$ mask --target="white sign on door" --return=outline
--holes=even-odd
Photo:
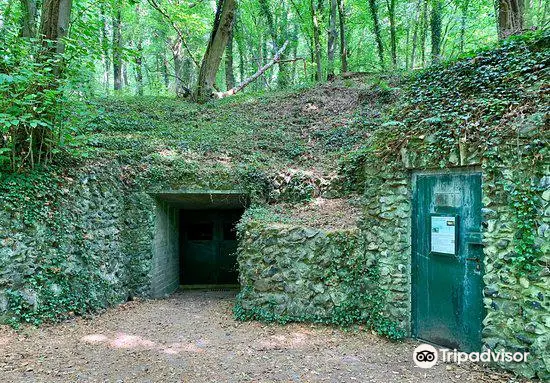
[[[431,216],[431,252],[456,255],[456,217],[452,216]]]

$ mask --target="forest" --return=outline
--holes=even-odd
[[[483,382],[520,383],[550,380],[550,161],[550,16],[546,0],[0,0],[0,381],[89,382]],[[520,355],[523,359],[483,361],[479,353]],[[466,364],[442,359],[452,348],[471,359]]]
[[[304,86],[361,73],[408,72],[463,55],[468,52],[493,45],[497,41],[528,30],[544,30],[548,25],[548,2],[541,0],[413,0],[286,0],[278,2],[265,0],[127,0],[0,0],[0,164],[5,170],[16,171],[48,163],[56,153],[77,150],[79,137],[83,134],[78,125],[79,104],[96,97],[162,96],[176,97],[202,103],[214,98],[223,98],[245,90],[255,92]]]

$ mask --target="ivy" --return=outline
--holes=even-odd
[[[344,233],[329,233],[331,246],[336,246],[329,264],[323,268],[323,275],[320,281],[327,287],[343,294],[343,298],[339,304],[335,305],[328,316],[321,316],[308,313],[304,309],[301,315],[290,315],[286,313],[280,313],[277,302],[271,300],[260,306],[250,306],[248,299],[256,294],[252,286],[244,286],[237,296],[234,308],[234,317],[240,321],[256,320],[268,323],[274,323],[285,324],[291,322],[307,322],[334,325],[346,328],[354,326],[361,326],[393,340],[398,340],[403,338],[407,335],[405,330],[394,320],[387,315],[386,304],[389,300],[388,293],[380,287],[378,266],[367,258],[367,254],[362,248],[362,241],[358,238],[352,238]],[[241,225],[240,230],[245,230]]]
[[[505,189],[509,192],[509,199],[508,203],[512,213],[511,218],[511,223],[515,229],[515,233],[513,239],[515,255],[511,260],[512,265],[519,275],[532,275],[541,270],[541,265],[539,261],[543,256],[542,251],[536,242],[537,236],[537,228],[538,224],[537,219],[540,206],[540,194],[543,188],[531,180],[527,180],[522,177],[515,178]]]
[[[389,163],[394,161],[403,147],[423,152],[429,156],[429,163],[447,166],[449,154],[461,144],[466,144],[484,151],[517,135],[518,125],[508,123],[515,116],[540,110],[544,112],[544,104],[540,102],[541,94],[538,90],[543,86],[550,59],[550,34],[546,32],[534,32],[505,41],[495,49],[482,51],[461,60],[442,63],[412,74],[402,82],[403,92],[392,113],[386,113],[385,120],[374,121],[365,113],[359,116],[357,124],[361,124],[371,131],[371,136],[357,152],[358,156],[370,150],[371,156]],[[349,154],[342,161],[341,172],[348,175],[355,154]]]
[[[23,260],[18,259],[16,254],[13,258],[0,258],[0,285],[7,301],[7,313],[0,319],[17,329],[23,323],[38,325],[47,322],[57,322],[76,315],[82,315],[100,310],[110,304],[119,300],[109,282],[101,277],[101,259],[89,251],[81,232],[72,233],[71,253],[64,246],[67,241],[68,229],[73,224],[62,208],[64,201],[66,204],[65,190],[71,182],[71,177],[55,167],[51,167],[48,171],[37,169],[23,173],[0,173],[0,203],[5,214],[1,216],[0,243],[8,244],[11,240],[10,230],[28,233],[33,236],[32,252],[25,252]],[[12,278],[14,271],[19,278]],[[17,268],[23,268],[23,273]],[[9,227],[14,224],[19,226]]]

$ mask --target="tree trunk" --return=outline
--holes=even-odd
[[[340,31],[340,45],[341,67],[341,73],[344,73],[348,71],[347,56],[348,54],[347,49],[347,45],[345,31],[345,9],[344,0],[338,0],[339,25]]]
[[[375,35],[375,39],[377,44],[377,49],[381,67],[384,68],[384,50],[381,35],[380,27],[378,17],[378,12],[377,14],[378,7],[375,0],[369,0],[369,7],[371,12],[373,23],[373,27]]]
[[[235,86],[235,79],[233,69],[233,31],[231,31],[227,44],[225,51],[225,67],[226,87],[227,91]]]
[[[330,81],[334,79],[334,64],[335,48],[337,37],[336,24],[337,4],[337,0],[330,0],[329,25],[328,32],[327,57],[328,61],[327,78]]]
[[[241,82],[244,80],[245,72],[245,56],[243,44],[244,44],[242,35],[239,32],[236,37],[237,45],[237,49],[239,57],[239,82]]]
[[[177,96],[181,96],[185,93],[185,89],[183,71],[184,63],[181,39],[177,35],[174,42],[171,46],[172,54],[174,65],[174,90]]]
[[[415,15],[413,31],[412,42],[412,48],[411,52],[410,65],[411,69],[414,69],[415,65],[415,61],[416,55],[415,57],[417,47],[418,35],[418,28],[420,24],[422,21],[420,13],[421,13],[420,6],[421,8],[422,0],[418,0],[418,2],[415,11]]]
[[[281,20],[280,27],[280,31],[278,35],[279,38],[278,43],[278,49],[288,40],[289,35],[288,30],[289,32],[288,20],[289,10],[283,9],[280,19]],[[277,79],[279,88],[284,88],[288,86],[289,82],[290,73],[287,65],[278,64],[278,75]],[[282,61],[287,58],[286,52],[284,49],[281,54],[280,60]],[[284,1],[282,4],[286,7]]]
[[[295,60],[295,62],[293,66],[292,65],[291,79],[291,83],[295,84],[296,80],[297,70],[296,65],[296,61],[298,53],[299,32],[298,28],[299,28],[297,23],[294,23],[294,24],[292,32],[292,52],[293,60]]]
[[[260,40],[259,57],[257,63],[258,68],[262,67],[262,65],[266,57],[268,57],[268,51],[267,46],[266,39],[262,39]],[[263,85],[258,88],[259,89],[269,88],[269,83],[267,75],[266,76],[265,71],[262,75],[263,81]]]
[[[63,39],[67,34],[70,20],[70,14],[72,6],[72,0],[44,0],[42,9],[41,28],[42,45],[45,51],[44,52],[61,54],[64,53],[65,47]]]
[[[21,0],[21,6],[23,14],[22,19],[21,25],[20,36],[24,38],[30,38],[36,36],[36,25],[38,13],[37,7],[36,0]]]
[[[409,53],[411,25],[409,20],[409,22],[406,28],[405,47],[404,58],[405,56],[405,70],[409,70]],[[413,22],[414,24],[414,19]]]
[[[534,4],[535,0],[524,0],[523,6],[524,4],[523,13],[524,14],[523,21],[523,28],[528,29],[532,27],[533,27],[533,13],[537,11],[534,10]]]
[[[106,93],[109,93],[110,85],[110,79],[111,63],[109,51],[110,44],[108,36],[107,27],[107,20],[104,9],[103,5],[102,3],[100,7],[101,25],[101,48],[103,59],[104,70],[103,77],[103,81]]]
[[[211,35],[200,69],[197,86],[194,95],[194,100],[198,102],[206,102],[211,96],[215,79],[222,57],[224,51],[231,32],[235,16],[236,0],[219,0],[218,7]]]
[[[166,52],[164,50],[160,59],[161,72],[163,77],[165,88],[168,89],[170,85],[170,77],[168,71],[168,60],[166,56]]]
[[[274,54],[278,49],[277,34],[274,23],[273,18],[273,16],[269,7],[269,4],[267,0],[258,0],[260,7],[262,13],[266,19],[267,24],[272,40],[273,44],[273,48]]]
[[[432,0],[432,10],[430,22],[431,30],[431,54],[433,62],[438,62],[440,59],[441,37],[442,25],[442,12],[443,4],[442,0]]]
[[[424,0],[424,2],[421,22],[422,22],[421,26],[422,30],[421,39],[421,59],[422,67],[424,67],[426,62],[425,54],[426,50],[426,41],[428,26],[428,1],[430,0]]]
[[[321,81],[322,77],[321,51],[320,40],[320,31],[317,13],[317,7],[314,0],[310,0],[310,4],[311,10],[313,31],[314,53],[316,67],[315,78],[316,81]]]
[[[46,61],[57,55],[62,55],[65,49],[64,38],[68,34],[72,4],[72,0],[45,0],[43,4],[41,17],[40,30],[42,51],[38,59],[40,61]],[[55,143],[53,127],[55,123],[56,116],[54,114],[55,108],[51,108],[49,118],[53,126],[32,128],[24,133],[26,146],[27,157],[30,159],[31,168],[36,163],[40,163],[51,154],[51,150]],[[55,76],[54,81],[43,87],[47,89],[56,89],[62,76],[63,64],[62,60],[57,60],[52,72]]]
[[[464,53],[465,39],[465,34],[467,21],[469,4],[469,0],[463,0],[462,6],[461,9],[461,16],[460,37],[459,49],[460,53]]]
[[[144,92],[143,77],[143,45],[141,40],[139,40],[137,44],[137,49],[136,47],[137,52],[135,60],[136,70],[136,74],[137,94],[139,96],[143,96]]]
[[[389,16],[390,28],[390,40],[391,56],[393,68],[396,69],[397,67],[397,41],[395,21],[395,8],[396,0],[387,0],[388,12]]]
[[[186,97],[191,95],[191,91],[190,90],[192,82],[193,84],[194,78],[194,70],[193,72],[194,63],[192,58],[186,56],[183,61],[182,75],[183,83],[185,89],[184,89],[187,94]]]
[[[421,23],[422,21],[421,28],[422,32],[420,36],[420,59],[423,68],[426,64],[426,38],[428,34],[428,0],[424,0],[424,5],[422,8],[422,18]]]
[[[123,86],[125,87],[129,87],[128,72],[128,66],[126,62],[123,62],[122,65],[122,70]]]
[[[113,35],[112,39],[113,51],[113,64],[114,86],[115,91],[122,89],[123,82],[122,73],[122,34],[121,11],[119,7],[115,12],[115,15],[113,19]]]
[[[271,47],[274,55],[278,50],[278,42],[277,33],[274,22],[272,13],[269,7],[269,4],[267,0],[258,0],[262,14],[263,14],[266,20],[268,28],[271,38],[273,46]]]
[[[511,35],[522,33],[524,22],[524,0],[498,0],[495,4],[498,16],[498,35],[499,39],[503,39]]]
[[[273,46],[272,47],[272,54],[275,55],[281,45],[286,39],[286,32],[278,33],[271,10],[269,4],[268,0],[258,0],[262,14],[263,14],[266,20],[268,28],[271,38]],[[280,65],[279,68],[278,78],[278,82],[280,87],[286,87],[288,84],[288,75],[287,71],[285,67]],[[282,25],[281,31],[286,31],[286,27],[287,15],[284,11],[281,17]]]
[[[137,38],[135,59],[134,60],[135,68],[136,92],[138,96],[143,96],[144,92],[143,75],[143,38],[141,34],[138,34]],[[144,15],[140,7],[139,2],[135,7],[135,12],[137,23],[137,27],[141,30],[141,19]]]

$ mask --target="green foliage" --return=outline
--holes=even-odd
[[[546,32],[536,32],[504,41],[498,48],[479,52],[461,60],[441,63],[411,76],[406,83],[405,91],[393,107],[393,112],[387,113],[384,119],[373,119],[368,113],[372,104],[364,105],[365,112],[359,115],[357,122],[373,133],[362,147],[344,156],[341,161],[340,172],[361,190],[363,182],[361,172],[367,161],[379,162],[384,167],[392,166],[401,160],[401,151],[423,153],[417,166],[457,166],[451,160],[452,154],[466,147],[476,149],[480,155],[519,135],[528,140],[541,140],[544,130],[544,118],[535,116],[542,116],[548,108],[540,99],[550,53],[550,35]],[[523,118],[526,114],[534,117],[527,120]],[[542,156],[535,156],[538,162]]]
[[[55,81],[53,70],[59,58],[53,58],[40,62],[28,59],[38,53],[32,44],[28,41],[19,41],[13,32],[7,32],[0,41],[0,51],[4,52],[0,66],[0,167],[16,170],[39,163],[47,162],[48,148],[54,146],[60,133],[57,118],[60,113],[59,107],[62,93],[60,88],[51,86]]]
[[[543,260],[545,256],[542,251],[537,232],[544,207],[544,202],[541,197],[547,186],[543,181],[545,174],[545,162],[540,160],[548,156],[548,149],[543,139],[535,139],[530,142],[515,149],[515,154],[521,153],[521,157],[515,157],[512,164],[509,159],[503,158],[497,146],[486,154],[492,161],[493,165],[485,167],[486,181],[492,193],[496,193],[494,189],[502,191],[502,195],[490,195],[491,198],[502,198],[511,213],[509,221],[510,227],[513,231],[513,256],[504,261],[509,263],[513,272],[519,276],[533,277],[545,266]]]
[[[94,312],[120,300],[109,281],[102,277],[101,271],[103,260],[91,251],[81,231],[74,232],[74,223],[62,208],[61,201],[65,199],[66,188],[72,177],[53,165],[48,172],[38,169],[24,173],[0,173],[0,204],[4,214],[0,217],[5,227],[0,227],[1,241],[9,246],[12,232],[23,232],[33,238],[32,251],[17,252],[7,259],[4,254],[0,258],[0,287],[5,293],[8,304],[8,311],[4,318],[7,323],[17,328],[21,322],[37,325],[47,322],[57,322],[76,315],[83,315]],[[68,235],[72,235],[69,253],[66,243]],[[20,226],[9,227],[9,223]]]
[[[265,172],[252,165],[243,165],[238,171],[240,181],[244,189],[250,197],[252,201],[266,201],[272,189],[271,183]]]
[[[305,312],[300,315],[292,315],[280,311],[279,306],[275,301],[271,300],[260,306],[250,306],[249,297],[255,294],[253,286],[244,286],[236,298],[234,309],[234,315],[237,320],[256,320],[269,323],[309,322],[335,325],[347,328],[358,325],[394,340],[398,340],[406,337],[406,331],[399,326],[395,321],[388,317],[385,306],[388,299],[388,292],[381,289],[379,283],[379,274],[378,265],[367,257],[367,253],[362,248],[362,240],[358,237],[351,237],[344,233],[329,233],[330,245],[335,247],[333,254],[328,264],[323,267],[323,275],[320,282],[325,286],[343,294],[341,302],[335,305],[328,316],[321,316]],[[251,216],[245,216],[238,227],[239,236],[252,225],[262,225],[256,219],[267,213],[256,208]]]
[[[36,298],[27,297],[21,290],[6,289],[6,294],[8,301],[8,311],[6,323],[17,329],[21,323],[39,325],[45,322],[58,322],[77,315],[83,315],[94,312],[101,308],[106,307],[109,302],[109,294],[97,296],[97,291],[110,291],[105,281],[96,278],[85,269],[70,270],[66,259],[59,257],[49,260],[43,260],[39,267],[34,274],[25,280],[25,288],[34,293]],[[32,305],[28,299],[35,299]]]
[[[16,29],[6,27],[0,38],[0,50],[2,54],[0,62],[0,171],[17,171],[51,164],[54,156],[61,153],[79,157],[86,154],[81,148],[84,139],[78,121],[88,117],[89,111],[82,107],[74,93],[83,91],[81,86],[83,79],[79,74],[83,72],[81,66],[74,72],[66,68],[69,55],[74,53],[74,45],[67,41],[68,53],[63,55],[44,55],[41,40],[32,38],[20,38]],[[64,69],[68,76],[59,75]]]
[[[9,212],[22,212],[22,222],[27,225],[34,225],[37,221],[49,219],[55,195],[57,191],[60,180],[54,173],[50,174],[44,172],[40,169],[23,174],[0,173],[0,201],[4,211]]]
[[[515,229],[514,242],[514,247],[516,255],[512,260],[512,264],[519,275],[532,275],[542,269],[542,265],[539,262],[543,255],[540,247],[536,245],[537,229],[537,213],[539,209],[539,194],[543,189],[534,185],[534,183],[524,179],[518,178],[514,182],[512,187],[508,190],[510,194],[509,202],[513,212],[512,223]]]
[[[372,155],[372,149],[368,147],[363,147],[359,149],[348,153],[341,158],[339,165],[339,173],[344,176],[343,190],[349,192],[361,192],[365,190],[365,183],[366,179],[365,168],[367,159]]]
[[[254,204],[245,211],[236,227],[238,235],[242,235],[248,226],[253,225],[272,223],[276,222],[279,223],[289,223],[291,222],[290,218],[283,215],[277,212],[277,211],[266,205]]]

